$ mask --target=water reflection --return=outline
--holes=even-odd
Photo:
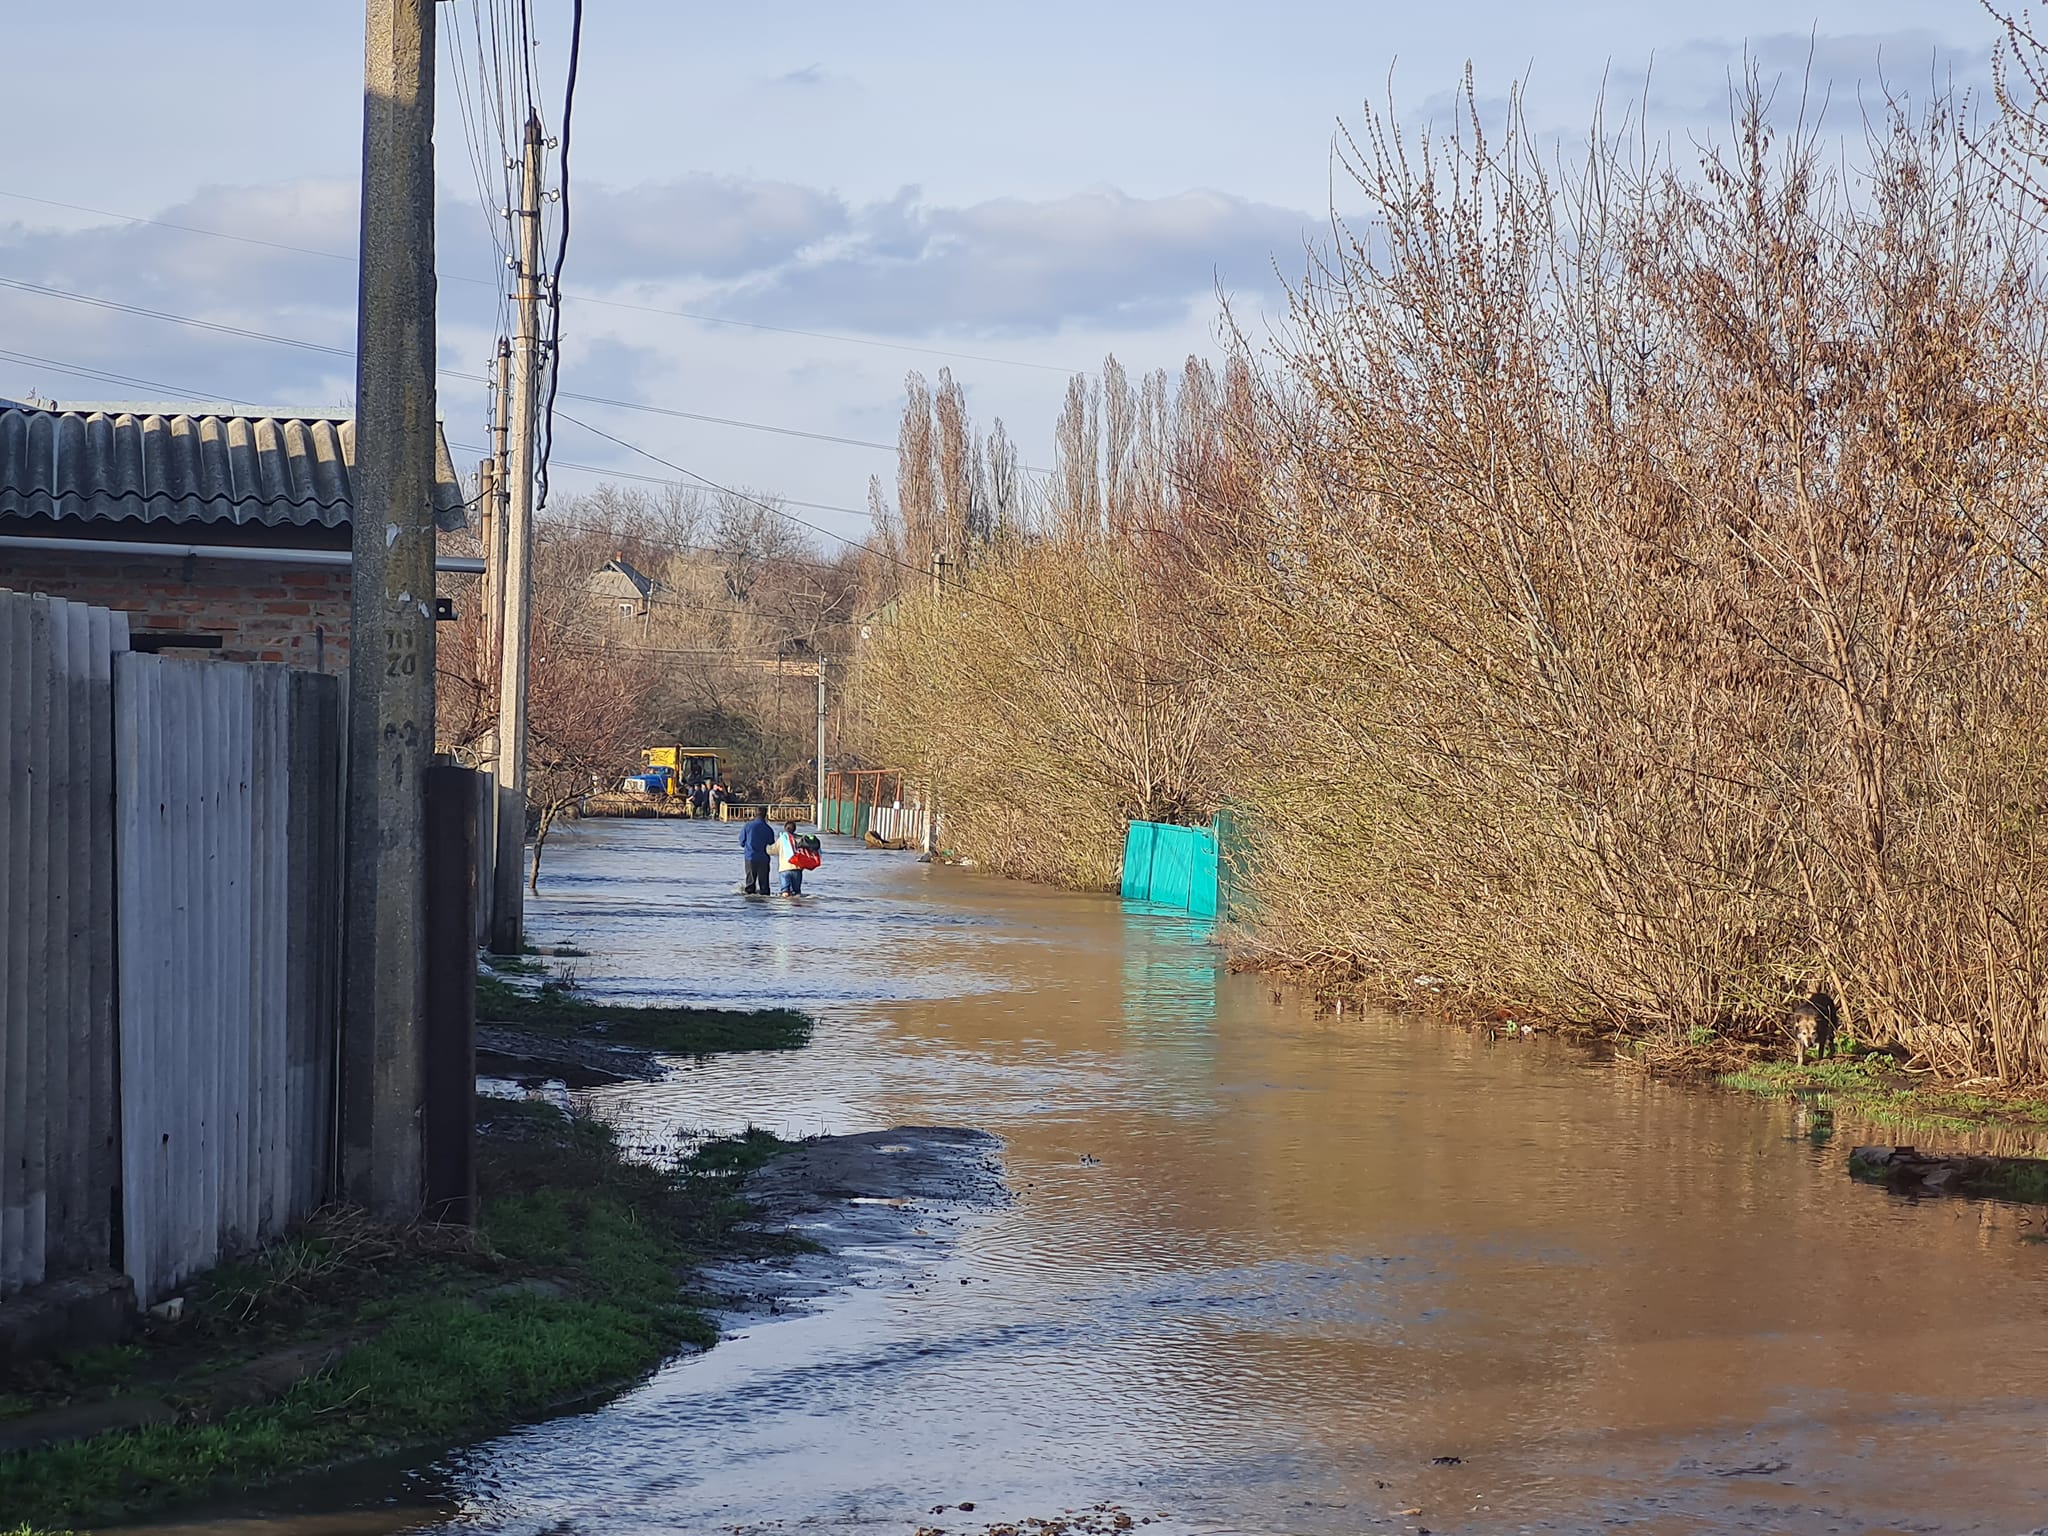
[[[1912,1204],[1847,1182],[1840,1149],[1868,1133],[1849,1124],[1818,1140],[1790,1103],[1758,1104],[1627,1076],[1542,1041],[1493,1042],[1405,1020],[1316,1017],[1221,967],[1188,921],[838,847],[811,903],[773,906],[733,897],[725,829],[626,822],[576,829],[549,857],[561,877],[528,914],[536,936],[592,950],[584,977],[624,995],[714,1001],[796,997],[824,1019],[807,1051],[695,1064],[663,1084],[598,1089],[586,1099],[646,1139],[753,1123],[794,1134],[916,1123],[980,1124],[1003,1135],[1016,1206],[968,1228],[954,1257],[932,1269],[889,1268],[818,1314],[758,1324],[600,1411],[534,1426],[424,1468],[409,1491],[453,1499],[455,1526],[492,1532],[842,1531],[908,1533],[934,1504],[976,1500],[976,1520],[1049,1514],[1102,1499],[1174,1512],[1176,1528],[1228,1531],[2027,1531],[2047,1520],[2048,1248],[2022,1243],[2017,1213],[1994,1205]]]

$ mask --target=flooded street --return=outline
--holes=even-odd
[[[642,1146],[757,1124],[791,1137],[912,1125],[978,1126],[999,1135],[1014,1204],[950,1227],[951,1245],[875,1267],[869,1283],[797,1317],[747,1319],[712,1353],[675,1363],[615,1402],[453,1453],[360,1499],[356,1521],[279,1515],[261,1529],[571,1533],[964,1531],[1108,1501],[1173,1531],[2027,1532],[2048,1528],[2048,1250],[2013,1206],[1905,1200],[1849,1183],[1842,1168],[1857,1126],[1816,1143],[1797,1107],[1646,1082],[1547,1041],[1492,1042],[1410,1019],[1320,1017],[1256,977],[1227,977],[1198,925],[834,843],[803,905],[742,901],[732,828],[612,821],[558,832],[528,921],[535,941],[589,951],[571,963],[593,997],[810,1007],[821,1022],[808,1050],[721,1059],[587,1098]]]

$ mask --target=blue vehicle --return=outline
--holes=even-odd
[[[672,793],[669,786],[674,774],[674,769],[663,767],[628,776],[621,781],[621,787],[629,790],[664,796]]]

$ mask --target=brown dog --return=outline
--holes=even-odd
[[[1817,989],[1810,998],[1794,1007],[1790,1019],[1790,1029],[1796,1045],[1798,1065],[1804,1066],[1809,1048],[1818,1057],[1830,1055],[1838,1022],[1837,1007],[1830,995]]]

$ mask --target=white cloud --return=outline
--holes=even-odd
[[[662,183],[622,188],[593,184],[577,188],[573,195],[571,264],[585,284],[697,278],[734,279],[789,259],[804,248],[846,230],[851,216],[845,204],[830,192],[783,182],[712,176],[689,176]]]
[[[1139,327],[1177,323],[1210,298],[1219,279],[1228,288],[1271,289],[1275,260],[1286,270],[1298,265],[1309,215],[1220,192],[1199,190],[1148,199],[1104,188],[1048,200],[996,199],[964,207],[931,206],[917,201],[914,190],[858,211],[847,233],[735,288],[723,301],[730,312],[783,323],[857,328],[887,335],[1037,334],[1091,326]]]

